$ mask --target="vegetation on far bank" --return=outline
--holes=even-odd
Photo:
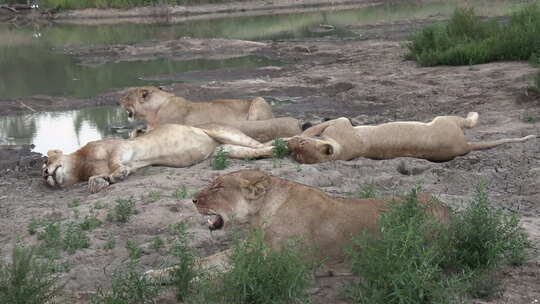
[[[409,41],[406,45],[408,52],[405,58],[416,61],[422,66],[447,65],[468,65],[507,60],[530,60],[534,64],[539,65],[540,45],[540,3],[537,1],[524,7],[510,16],[508,22],[498,22],[493,19],[485,19],[476,15],[472,8],[461,8],[456,10],[450,20],[445,23],[427,26],[411,36]],[[540,90],[540,72],[535,76],[534,83],[536,90]]]
[[[148,6],[167,5],[194,5],[203,4],[220,3],[237,2],[243,0],[87,0],[83,1],[79,0],[41,0],[37,1],[31,1],[37,3],[40,7],[44,8],[67,9],[99,8],[127,8]],[[23,4],[27,4],[27,0],[0,0],[0,4],[13,4],[18,3]]]

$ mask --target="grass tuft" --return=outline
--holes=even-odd
[[[130,217],[136,213],[135,205],[134,201],[130,198],[131,199],[117,199],[115,203],[114,209],[112,211],[108,216],[109,220],[111,220],[119,222],[124,223],[128,222]]]
[[[182,301],[187,297],[192,294],[195,284],[194,279],[203,275],[198,260],[195,250],[189,246],[189,242],[187,228],[184,223],[180,223],[175,226],[175,238],[170,253],[177,261],[174,269],[171,274],[172,280],[172,285],[176,292],[176,297],[178,301]]]
[[[54,267],[50,262],[45,262],[37,259],[33,248],[24,247],[16,244],[12,252],[11,261],[6,263],[0,258],[0,303],[21,304],[51,304],[60,291],[58,284],[58,277],[54,275],[53,271]]]
[[[225,151],[221,146],[216,152],[212,160],[212,168],[215,170],[221,170],[226,169],[229,165],[229,152]]]
[[[272,157],[274,158],[281,159],[289,155],[290,153],[287,143],[282,139],[281,138],[277,138],[273,141],[272,146],[273,146],[272,151]]]

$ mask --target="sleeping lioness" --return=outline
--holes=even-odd
[[[513,138],[484,142],[468,142],[463,132],[463,128],[473,128],[477,123],[479,115],[475,112],[470,112],[466,118],[455,116],[438,116],[428,123],[416,122],[394,122],[373,126],[361,126],[353,127],[347,118],[341,118],[325,122],[307,129],[301,134],[287,140],[292,155],[298,162],[310,164],[334,160],[348,160],[359,157],[364,157],[374,159],[388,159],[400,157],[414,157],[436,162],[448,161],[458,156],[465,155],[472,151],[492,148],[507,143],[522,142],[536,137],[536,135],[531,135],[520,138]]]
[[[271,106],[261,97],[254,98],[253,100],[240,100],[236,99],[228,100],[217,100],[206,102],[192,102],[164,91],[157,87],[147,86],[129,89],[127,93],[120,99],[120,105],[128,112],[128,118],[132,120],[136,118],[147,122],[149,130],[154,129],[157,125],[170,123],[196,126],[211,123],[218,123],[222,122],[264,120],[273,118]]]
[[[218,146],[222,145],[232,158],[258,158],[260,153],[265,154],[271,154],[272,146],[266,146],[235,129],[224,126],[210,126],[205,129],[181,125],[166,124],[158,126],[147,134],[133,139],[106,139],[90,142],[75,152],[66,155],[59,150],[48,150],[48,159],[42,170],[42,175],[48,185],[58,187],[88,180],[88,186],[91,193],[97,192],[111,184],[125,179],[130,173],[139,168],[151,165],[159,165],[175,167],[185,167],[199,162],[209,157]]]
[[[379,215],[389,208],[389,202],[401,203],[403,198],[397,197],[360,199],[356,198],[339,198],[330,196],[319,189],[273,176],[258,170],[242,170],[217,177],[210,186],[198,193],[192,201],[201,215],[209,216],[208,225],[210,230],[227,228],[230,223],[246,224],[250,227],[261,228],[268,242],[275,248],[279,248],[282,241],[295,237],[301,237],[305,245],[316,249],[315,259],[325,259],[327,266],[331,267],[344,261],[345,256],[343,249],[351,245],[351,237],[365,231],[376,232]],[[446,224],[450,221],[450,210],[429,195],[421,192],[417,197],[439,221]],[[221,253],[204,259],[202,263],[227,269],[227,254]],[[153,270],[146,273],[152,276],[166,276],[171,268],[160,270]]]

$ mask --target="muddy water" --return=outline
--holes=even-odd
[[[312,13],[230,18],[189,22],[177,24],[162,23],[150,24],[123,24],[90,26],[58,24],[34,25],[21,27],[0,23],[0,99],[17,98],[38,94],[57,96],[91,97],[112,88],[161,83],[143,80],[155,76],[197,70],[207,70],[226,67],[254,67],[276,64],[267,59],[253,56],[247,56],[223,60],[205,60],[177,61],[165,58],[155,60],[118,62],[89,66],[80,65],[75,58],[61,52],[62,47],[69,45],[99,45],[128,44],[151,40],[169,40],[187,36],[195,38],[230,38],[250,40],[268,40],[301,39],[331,36],[335,38],[358,36],[347,29],[348,25],[371,24],[431,17],[444,18],[450,15],[457,6],[466,5],[473,6],[479,14],[487,16],[503,15],[515,10],[522,1],[511,0],[451,0],[447,1],[423,1],[381,5],[359,9],[338,11],[332,10]],[[67,112],[34,114],[30,116],[4,117],[0,119],[0,140],[7,138],[10,143],[32,143],[36,145],[36,151],[43,152],[50,148],[60,148],[69,152],[89,141],[113,134],[109,126],[123,121],[123,114],[115,108],[99,108]],[[319,25],[333,25],[333,30]]]

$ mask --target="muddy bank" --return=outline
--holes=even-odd
[[[0,8],[0,18],[7,20],[11,18],[24,17],[32,19],[49,19],[58,22],[84,24],[111,24],[125,22],[150,23],[156,22],[155,18],[167,18],[167,22],[182,22],[190,20],[253,15],[272,14],[281,14],[314,11],[324,8],[342,9],[355,8],[385,2],[378,0],[305,0],[300,1],[292,0],[283,0],[265,1],[258,0],[254,1],[242,1],[219,4],[208,4],[192,6],[172,6],[160,5],[149,7],[142,7],[127,9],[88,9],[59,11],[51,9],[22,10],[18,11],[7,8]]]

